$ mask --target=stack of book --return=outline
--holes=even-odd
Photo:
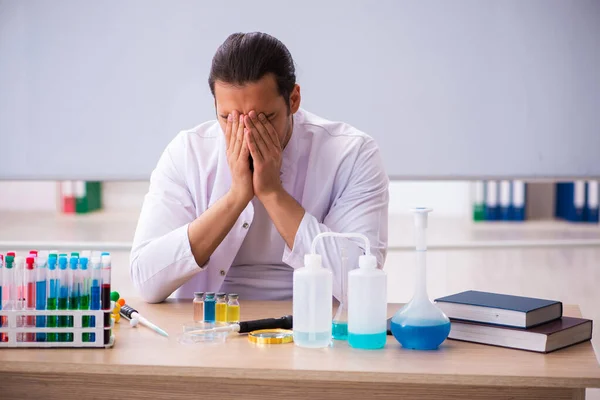
[[[435,300],[437,305],[451,320],[451,330],[448,338],[458,340],[525,350],[547,353],[579,343],[590,340],[592,336],[592,320],[562,316],[563,307],[561,302],[556,301],[476,291],[467,291]]]

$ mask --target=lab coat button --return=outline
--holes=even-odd
[[[226,271],[224,270],[220,270],[220,274],[221,276],[225,276],[226,275]]]
[[[249,225],[247,222],[244,222],[243,227],[244,229],[248,229]]]

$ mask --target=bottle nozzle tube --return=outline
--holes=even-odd
[[[365,235],[358,233],[346,233],[328,232],[324,232],[317,235],[313,240],[311,248],[311,254],[316,254],[316,247],[317,243],[321,238],[328,237],[333,237],[354,238],[358,238],[363,240],[365,244],[365,255],[370,255],[370,243],[369,239]]]

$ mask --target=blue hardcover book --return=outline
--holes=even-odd
[[[528,328],[552,321],[562,316],[562,303],[557,301],[477,291],[467,291],[440,298],[435,300],[440,309],[451,319],[477,322],[489,324],[522,328]]]
[[[499,210],[498,207],[498,181],[486,181],[485,200],[485,206],[484,219],[487,221],[494,221],[498,219]]]
[[[599,223],[599,200],[600,194],[598,181],[588,181],[587,184],[586,214],[586,222]]]

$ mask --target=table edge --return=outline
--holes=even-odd
[[[111,375],[130,376],[134,379],[141,376],[177,377],[181,379],[192,378],[235,379],[270,381],[308,381],[343,382],[363,382],[389,384],[424,384],[470,386],[548,387],[587,388],[600,388],[600,375],[596,377],[551,377],[519,376],[430,374],[426,373],[402,373],[347,371],[280,370],[274,369],[250,369],[230,367],[224,368],[180,366],[109,365],[92,364],[29,362],[14,361],[0,364],[0,375],[17,373],[50,375],[62,374]]]

